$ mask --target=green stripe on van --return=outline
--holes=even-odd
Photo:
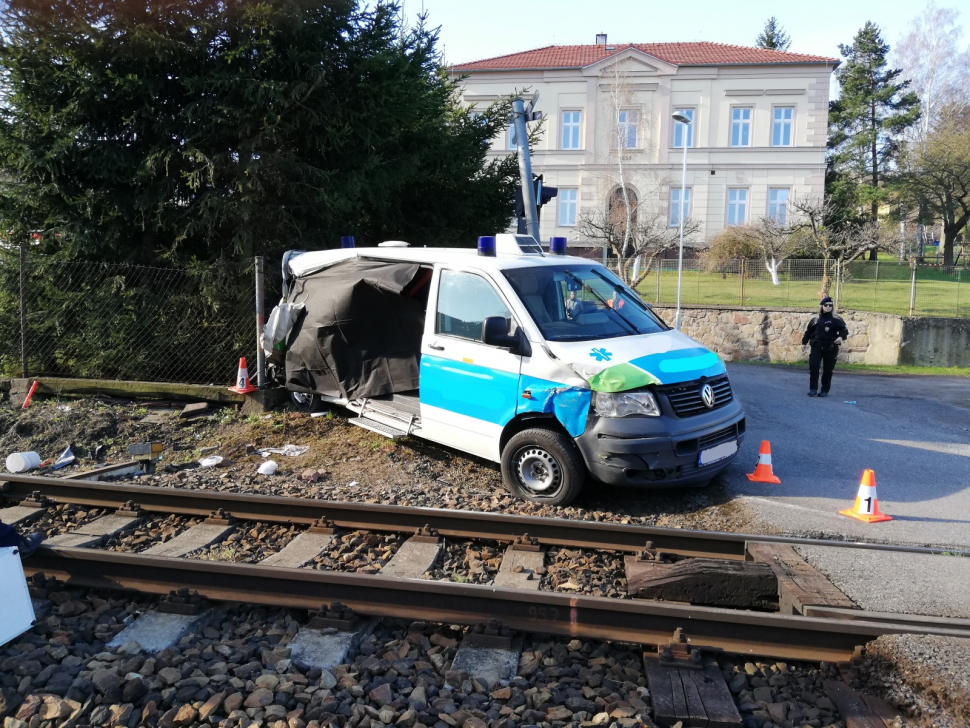
[[[589,384],[594,391],[605,392],[619,392],[662,382],[656,376],[638,367],[628,363],[622,363],[610,367],[589,378]]]

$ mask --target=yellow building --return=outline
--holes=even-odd
[[[688,116],[686,192],[687,213],[700,227],[696,241],[706,241],[726,225],[750,223],[760,216],[787,216],[786,200],[823,194],[830,78],[837,59],[705,42],[610,45],[602,34],[593,45],[553,46],[452,66],[453,76],[463,76],[463,101],[477,109],[502,96],[525,89],[540,94],[535,108],[545,114],[544,131],[533,155],[533,172],[543,174],[545,183],[559,188],[559,197],[542,210],[541,237],[566,236],[572,246],[585,243],[577,227],[581,215],[605,210],[623,180],[643,213],[677,226],[685,127],[671,119],[676,111]],[[513,148],[510,132],[493,142],[493,154],[508,154]]]

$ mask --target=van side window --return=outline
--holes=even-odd
[[[481,341],[483,322],[486,317],[501,316],[508,321],[511,329],[512,316],[503,301],[490,283],[478,275],[457,271],[443,270],[441,274],[438,296],[435,333],[453,336],[476,341]]]

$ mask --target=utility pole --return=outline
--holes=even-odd
[[[528,233],[538,242],[540,241],[536,194],[534,186],[528,138],[527,122],[542,119],[541,113],[533,110],[538,97],[537,91],[527,105],[521,98],[513,101],[512,106],[514,119],[515,141],[517,149],[523,202]]]

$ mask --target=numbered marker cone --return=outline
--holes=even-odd
[[[758,463],[753,473],[746,475],[750,481],[777,484],[781,483],[780,479],[773,475],[771,455],[770,442],[766,440],[761,443]]]
[[[879,512],[874,472],[868,468],[863,474],[853,509],[840,510],[840,514],[854,518],[867,523],[883,522],[893,520],[890,516]]]
[[[228,389],[239,394],[247,394],[258,390],[252,386],[249,379],[247,364],[245,357],[240,358],[236,381],[236,385]]]

